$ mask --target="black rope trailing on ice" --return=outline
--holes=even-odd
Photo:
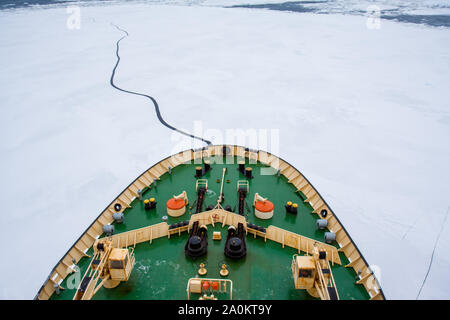
[[[159,120],[162,124],[168,128],[191,138],[200,140],[204,142],[208,145],[212,145],[211,141],[193,135],[185,132],[174,127],[166,122],[163,118],[160,112],[159,106],[156,100],[151,96],[144,94],[123,89],[114,84],[114,77],[121,58],[119,54],[119,43],[125,38],[129,36],[127,31],[112,23],[110,24],[126,35],[122,36],[116,43],[116,54],[117,60],[115,65],[112,71],[110,82],[111,86],[120,91],[131,94],[140,96],[145,97],[151,100],[154,106],[156,114]]]
[[[450,207],[449,207],[446,214],[439,233],[436,239],[432,253],[428,269],[422,284],[420,289],[417,295],[416,299],[417,301],[419,297],[424,286],[428,276],[431,269],[432,264],[436,247],[439,240],[442,232],[444,228],[446,221],[450,211]]]

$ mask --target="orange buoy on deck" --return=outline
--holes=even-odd
[[[203,281],[202,284],[203,290],[206,291],[209,289],[209,285],[210,286],[208,281]]]
[[[216,291],[219,289],[219,282],[215,281],[213,282],[212,283],[212,288],[215,292]]]
[[[270,219],[273,215],[274,210],[274,206],[272,202],[268,200],[261,200],[255,202],[255,216],[261,219]]]
[[[167,214],[173,217],[178,217],[184,214],[185,212],[185,206],[186,204],[185,199],[181,198],[174,198],[176,197],[169,199],[166,204],[167,208]]]

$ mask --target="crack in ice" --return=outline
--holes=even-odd
[[[432,266],[434,255],[436,248],[442,232],[444,228],[448,215],[450,211],[450,207],[449,207],[446,214],[439,233],[436,239],[432,253],[428,269],[422,284],[416,298],[416,300],[418,299],[424,286]]]
[[[212,145],[211,141],[193,135],[178,129],[165,121],[162,116],[160,112],[159,106],[156,100],[152,96],[145,94],[123,89],[117,86],[114,82],[114,77],[118,66],[120,62],[119,47],[119,43],[125,38],[129,36],[129,34],[127,31],[112,23],[111,24],[117,29],[126,34],[120,38],[116,43],[116,54],[117,60],[115,65],[112,71],[110,82],[111,86],[120,91],[131,94],[140,96],[145,97],[151,100],[154,106],[156,114],[159,120],[162,124],[168,128],[191,138],[200,140],[204,142],[208,145]]]

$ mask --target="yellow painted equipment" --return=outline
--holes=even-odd
[[[128,281],[130,275],[135,263],[134,253],[132,248],[114,248],[111,240],[106,238],[98,240],[94,243],[94,255],[90,264],[74,296],[73,300],[90,300],[103,285],[106,288],[113,288],[120,284],[121,281]]]
[[[305,290],[313,297],[319,297],[323,300],[339,300],[339,295],[334,280],[331,268],[325,251],[315,246],[312,256],[304,256],[294,255],[291,266],[294,280],[295,288]]]

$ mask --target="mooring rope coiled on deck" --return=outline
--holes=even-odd
[[[163,119],[157,102],[152,96],[145,94],[123,89],[117,86],[114,82],[114,77],[121,58],[119,54],[119,43],[125,38],[129,36],[127,31],[112,23],[110,24],[126,35],[122,36],[116,43],[116,54],[117,60],[111,74],[110,81],[111,86],[120,91],[131,94],[140,96],[145,97],[151,100],[154,106],[156,114],[160,122],[166,127],[179,133],[194,139],[200,140],[204,142],[208,145],[212,145],[211,141],[193,135],[178,129],[169,124]]]

